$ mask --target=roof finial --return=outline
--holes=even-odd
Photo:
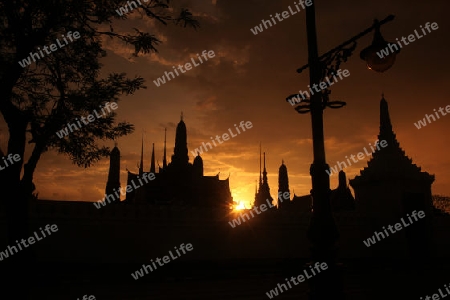
[[[181,121],[183,121],[183,112],[181,112]]]

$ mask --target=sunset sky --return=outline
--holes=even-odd
[[[174,26],[165,26],[142,17],[137,13],[130,14],[128,20],[115,22],[115,32],[129,32],[135,27],[154,34],[163,41],[156,54],[132,57],[132,48],[117,41],[105,39],[108,56],[103,59],[104,74],[111,72],[126,72],[130,78],[139,75],[145,78],[147,89],[138,91],[135,95],[122,98],[118,105],[118,121],[128,121],[136,125],[135,133],[118,140],[121,157],[121,187],[126,185],[126,168],[136,173],[140,155],[141,137],[144,133],[144,165],[147,172],[150,168],[151,146],[155,142],[156,158],[162,166],[164,128],[167,127],[168,159],[173,153],[176,126],[182,111],[187,128],[190,163],[194,160],[190,151],[209,141],[211,136],[221,135],[242,121],[251,121],[254,127],[202,154],[206,176],[220,173],[221,180],[229,177],[233,200],[245,202],[248,207],[254,199],[255,183],[259,176],[259,142],[266,153],[268,179],[272,196],[276,198],[278,186],[278,169],[283,158],[288,169],[290,189],[298,195],[308,194],[311,187],[309,168],[312,161],[311,123],[309,114],[299,115],[285,99],[289,95],[308,88],[309,80],[308,69],[299,75],[295,70],[307,63],[305,14],[303,10],[256,35],[249,30],[276,13],[281,13],[294,5],[294,0],[269,1],[213,0],[176,1],[176,7],[189,7],[202,25],[198,31]],[[355,53],[341,68],[349,70],[350,76],[331,86],[331,100],[347,101],[347,106],[337,110],[326,109],[324,113],[325,144],[328,164],[333,166],[347,156],[355,155],[377,139],[379,128],[379,104],[382,92],[388,102],[392,123],[400,145],[419,167],[437,177],[431,189],[434,194],[450,195],[450,159],[448,155],[450,116],[445,116],[418,130],[413,124],[434,110],[450,105],[450,101],[445,94],[449,82],[448,33],[450,22],[447,15],[450,3],[444,0],[414,3],[406,0],[333,1],[317,0],[316,13],[319,50],[321,54],[338,45],[371,25],[374,18],[382,19],[391,13],[397,17],[380,29],[387,42],[409,35],[428,22],[436,22],[440,28],[402,48],[395,65],[383,74],[367,70],[363,61],[359,57],[359,52],[372,42],[373,33],[359,40]],[[91,201],[100,200],[104,194],[109,164],[108,158],[87,169],[74,166],[68,157],[52,152],[44,154],[37,167],[35,181],[40,199]],[[214,50],[215,57],[158,87],[152,82],[175,66],[189,62],[204,50]],[[353,178],[368,163],[365,159],[345,169],[348,179]],[[5,151],[7,143],[7,130],[4,120],[0,119],[0,147]],[[331,188],[337,186],[337,175],[331,175]]]

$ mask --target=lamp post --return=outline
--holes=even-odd
[[[323,111],[326,107],[333,108],[343,107],[346,103],[342,101],[329,101],[330,92],[327,88],[322,91],[312,94],[309,100],[303,100],[295,108],[297,112],[302,114],[310,112],[311,116],[314,160],[310,168],[312,183],[311,195],[313,200],[313,210],[307,234],[312,244],[311,251],[312,262],[326,262],[329,269],[310,280],[310,299],[345,299],[341,282],[341,268],[336,264],[337,242],[339,235],[332,213],[330,201],[330,184],[329,175],[325,172],[330,168],[326,162],[324,142],[323,121]],[[379,72],[384,72],[394,64],[396,52],[384,58],[379,58],[375,53],[389,44],[381,37],[380,26],[394,19],[392,14],[380,22],[376,20],[373,25],[350,39],[319,57],[317,42],[315,15],[315,7],[314,0],[312,5],[306,7],[306,21],[308,52],[308,64],[298,69],[298,73],[309,67],[310,81],[310,86],[321,83],[324,78],[334,74],[338,70],[341,63],[346,61],[352,54],[356,47],[356,40],[375,30],[375,35],[372,44],[361,52],[360,57],[366,61],[369,69]],[[300,94],[293,94],[286,98],[286,102],[295,97],[299,98]]]

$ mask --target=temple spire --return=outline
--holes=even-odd
[[[262,181],[262,176],[261,161],[261,141],[260,144],[260,167],[259,176],[260,174],[259,179],[259,186],[261,189]]]
[[[165,132],[164,147],[163,162],[163,168],[164,170],[167,166],[166,153],[166,136],[167,128],[165,128]]]
[[[184,169],[189,166],[189,160],[187,144],[187,134],[186,125],[183,119],[183,112],[181,115],[181,119],[177,126],[176,130],[175,141],[174,153],[172,159],[171,165],[180,167]]]
[[[263,153],[264,157],[263,173],[263,184],[267,184],[267,176],[266,165],[265,152]]]
[[[389,113],[388,104],[384,97],[384,93],[380,102],[380,134],[384,132],[385,133],[389,133],[387,132],[392,131],[392,126]]]
[[[285,208],[290,202],[289,183],[287,167],[284,163],[284,160],[282,160],[282,164],[279,168],[278,181],[278,200],[277,202],[278,208]],[[284,197],[286,193],[288,193],[288,197]]]
[[[379,140],[386,140],[389,146],[390,145],[392,146],[390,147],[398,146],[398,142],[396,140],[395,134],[393,131],[393,129],[390,117],[389,111],[388,104],[385,98],[384,99],[384,94],[382,94],[382,98],[380,102],[380,131],[378,137]]]
[[[266,164],[265,166],[266,163],[265,152],[263,153],[264,159],[264,168],[263,169],[265,173],[266,170]]]
[[[265,156],[265,151],[264,154],[264,162],[262,176],[262,180],[261,177],[261,171],[260,174],[260,184],[259,189],[256,195],[255,194],[255,199],[254,206],[259,206],[267,201],[269,201],[269,203],[272,203],[273,199],[270,194],[270,188],[268,182],[266,167]],[[261,152],[260,154],[260,170],[261,168]]]
[[[155,173],[156,172],[155,157],[154,143],[153,142],[152,151],[151,164],[150,171],[151,173]]]

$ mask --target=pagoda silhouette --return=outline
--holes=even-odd
[[[380,104],[380,122],[378,140],[386,140],[387,146],[380,151],[375,151],[365,168],[354,178],[350,180],[348,185],[345,172],[341,170],[339,174],[339,180],[338,187],[330,191],[330,201],[333,212],[356,210],[376,219],[399,219],[414,210],[422,210],[430,216],[434,210],[432,199],[431,186],[435,179],[434,175],[421,171],[420,167],[412,163],[412,159],[407,156],[397,140],[393,130],[387,102],[383,94]],[[310,212],[312,208],[312,200],[311,195],[298,196],[293,192],[293,198],[289,201],[278,201],[278,209],[286,209]],[[256,203],[262,203],[271,195],[267,180],[267,174],[264,154],[264,168],[262,179],[260,171],[260,187],[255,196]],[[278,195],[289,192],[289,182],[287,168],[283,160],[279,169],[278,186]],[[355,198],[352,194],[349,185],[354,189]]]
[[[430,214],[433,208],[432,199],[431,185],[434,181],[435,177],[426,172],[421,171],[421,168],[412,163],[412,159],[407,156],[397,140],[396,135],[393,130],[388,109],[388,104],[383,95],[380,104],[380,128],[378,139],[387,141],[387,147],[379,151],[374,152],[366,167],[354,179],[350,180],[350,184],[355,192],[355,197],[360,209],[374,216],[400,217],[405,215],[413,210],[424,210],[426,214]]]
[[[260,205],[265,204],[267,205],[268,203],[272,204],[273,200],[273,199],[270,194],[270,188],[268,182],[266,166],[266,160],[265,151],[263,155],[264,157],[264,161],[263,170],[261,173],[261,145],[260,147],[260,167],[259,186],[257,191],[255,194],[255,200],[253,206],[260,207]]]
[[[119,203],[131,204],[148,203],[152,204],[169,205],[183,205],[207,207],[216,207],[229,208],[233,202],[229,185],[229,178],[223,180],[219,179],[219,174],[212,176],[203,176],[203,160],[199,154],[194,158],[193,163],[189,163],[189,158],[187,144],[187,132],[186,125],[181,114],[181,119],[177,126],[176,131],[174,153],[171,158],[171,162],[167,164],[166,153],[166,131],[165,135],[163,161],[163,165],[156,173],[155,150],[153,143],[150,167],[148,172],[144,171],[144,148],[142,139],[140,163],[138,173],[133,173],[127,169],[127,185],[132,186],[132,182],[138,183],[138,178],[145,174],[149,175],[153,173],[155,178],[142,186],[131,190],[127,190],[126,198]],[[120,188],[120,182],[119,178],[120,170],[120,152],[116,145],[111,151],[110,160],[110,168],[108,176],[108,181],[106,185],[106,194],[112,194],[111,190]]]

